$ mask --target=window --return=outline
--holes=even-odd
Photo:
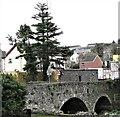
[[[10,63],[12,63],[12,60],[13,59],[9,58],[8,63],[12,64]]]
[[[81,76],[79,76],[79,81],[81,81]]]

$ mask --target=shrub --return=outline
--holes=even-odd
[[[1,77],[2,75],[2,113],[9,114],[17,114],[21,112],[22,112],[22,111],[25,106],[27,91],[25,87],[17,81],[15,80],[14,76],[6,74],[2,74]]]

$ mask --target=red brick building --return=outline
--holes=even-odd
[[[94,68],[102,68],[103,64],[103,63],[100,57],[97,55],[93,56],[92,54],[92,56],[88,56],[83,59],[80,63],[80,69]]]

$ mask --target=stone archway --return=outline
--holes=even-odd
[[[76,114],[76,113],[81,111],[88,112],[88,110],[86,106],[83,101],[78,98],[75,97],[70,99],[64,103],[60,110],[62,110],[64,114]]]
[[[105,111],[110,111],[112,106],[111,107],[111,102],[108,97],[104,96],[103,96],[99,98],[96,103],[95,108],[95,112],[98,114],[100,114],[104,112]]]

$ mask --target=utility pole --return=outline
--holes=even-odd
[[[0,75],[0,117],[2,114],[2,87],[3,89],[2,84],[2,77],[1,79],[2,75],[1,77],[2,67],[2,56],[1,43],[0,45],[0,68],[1,66]]]

